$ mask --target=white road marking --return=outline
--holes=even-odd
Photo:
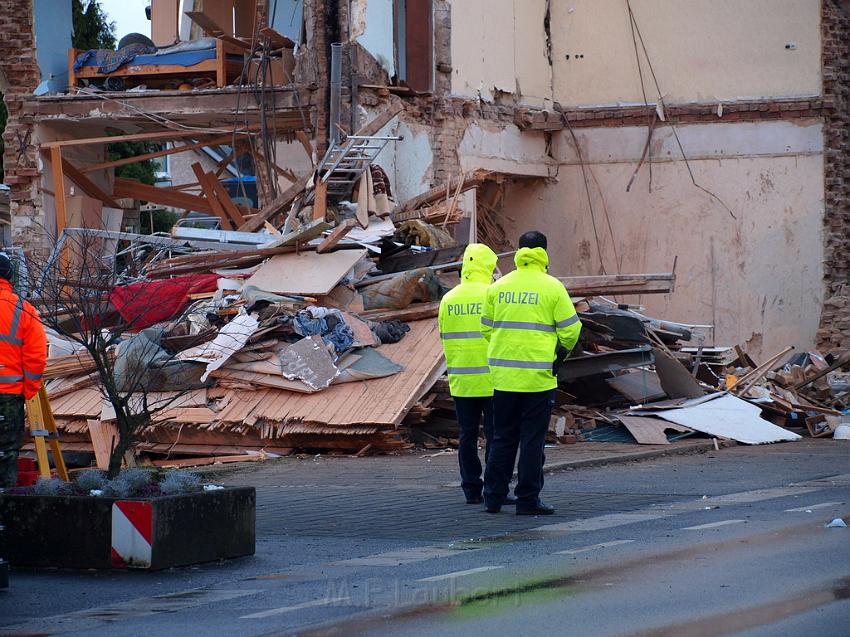
[[[583,547],[579,548],[560,551],[556,552],[556,554],[568,555],[572,555],[587,552],[598,549],[622,545],[634,542],[635,541],[630,539],[628,540],[619,540],[606,542]]]
[[[813,510],[835,506],[842,504],[838,502],[826,502],[807,506],[789,509],[785,510],[785,512],[807,512]]]
[[[532,531],[545,532],[570,532],[593,531],[663,518],[675,515],[675,512],[661,511],[637,511],[639,512],[619,513],[609,514],[601,516],[541,526],[531,529]]]
[[[260,619],[287,613],[303,609],[339,604],[342,605],[351,600],[350,596],[341,598],[329,598],[307,602],[290,606],[276,608],[247,615],[239,617],[242,619]]]
[[[435,576],[418,579],[417,582],[432,582],[446,580],[473,574],[495,570],[504,568],[504,566],[486,566],[453,572]]]
[[[710,497],[702,499],[672,504],[669,508],[682,511],[693,511],[715,506],[742,504],[746,504],[795,495],[803,494],[820,489],[816,487],[800,487],[792,486],[746,491]]]
[[[329,563],[334,566],[386,566],[391,567],[436,558],[459,555],[459,550],[448,549],[442,546],[426,546],[377,554],[360,558],[355,558]],[[464,553],[481,550],[488,547],[465,549]]]
[[[699,530],[716,528],[724,526],[742,523],[746,523],[746,520],[736,519],[731,520],[727,520],[688,527],[685,527],[681,530]]]

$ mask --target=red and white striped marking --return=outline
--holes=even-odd
[[[112,511],[112,525],[111,558],[113,566],[119,568],[147,568],[151,567],[152,551],[152,525],[153,509],[151,503],[138,501],[118,501],[113,504]]]

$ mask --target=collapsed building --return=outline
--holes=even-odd
[[[278,114],[297,105],[299,121],[321,157],[329,140],[332,44],[341,43],[340,123],[350,133],[389,101],[404,109],[383,131],[405,137],[379,157],[400,202],[481,167],[507,176],[498,186],[486,185],[463,201],[462,209],[492,219],[490,241],[506,241],[530,227],[548,228],[553,237],[553,268],[566,275],[668,270],[678,255],[679,294],[649,301],[651,311],[688,323],[713,323],[718,342],[748,342],[755,352],[775,350],[786,342],[834,349],[847,343],[845,239],[848,208],[847,123],[848,5],[840,0],[749,0],[731,5],[698,2],[498,0],[281,0],[274,2],[152,1],[156,44],[204,34],[186,15],[187,10],[221,16],[236,7],[233,34],[245,35],[244,16],[268,5],[296,44],[292,75],[267,90]],[[10,114],[4,162],[12,197],[15,242],[26,246],[38,241],[38,228],[55,226],[51,161],[43,145],[52,141],[118,131],[154,130],[153,119],[164,114],[181,124],[233,126],[236,112],[245,124],[257,123],[256,104],[230,87],[182,92],[85,94],[67,91],[61,72],[45,71],[43,49],[56,13],[39,21],[39,1],[3,3],[2,83]],[[278,154],[279,165],[305,170],[299,144],[288,144]],[[32,94],[47,79],[57,93]]]
[[[419,219],[446,224],[460,245],[478,239],[507,254],[519,233],[536,227],[550,235],[551,272],[569,277],[675,271],[676,292],[633,296],[649,315],[713,328],[701,345],[741,344],[756,361],[789,345],[836,353],[850,344],[846,223],[850,220],[848,109],[850,3],[838,0],[749,0],[734,3],[646,0],[151,0],[152,50],[118,64],[111,56],[83,60],[71,47],[63,16],[43,0],[2,3],[1,86],[9,113],[4,161],[14,246],[48,252],[66,227],[106,227],[113,232],[132,229],[137,202],[215,217],[222,231],[282,230],[290,205],[309,188],[314,220],[352,195],[353,180],[311,181],[315,175],[339,174],[356,141],[369,159],[355,166],[392,191],[394,222]],[[117,141],[156,142],[169,182],[154,187],[114,175],[128,159],[109,159],[106,146]],[[228,192],[225,172],[237,185]]]

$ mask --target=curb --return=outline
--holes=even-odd
[[[553,473],[561,470],[592,467],[646,460],[667,456],[706,452],[715,450],[715,445],[713,440],[665,449],[658,449],[617,455],[601,456],[597,458],[592,458],[577,460],[565,460],[544,464],[543,474]],[[735,446],[734,442],[717,440],[719,449]]]

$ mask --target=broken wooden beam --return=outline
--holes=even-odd
[[[180,192],[169,188],[161,188],[149,185],[133,180],[121,178],[116,178],[113,188],[113,196],[117,198],[125,197],[142,200],[161,205],[191,211],[213,214],[212,206],[205,198]]]
[[[88,196],[100,201],[110,208],[121,209],[121,207],[112,197],[74,166],[66,159],[62,158],[61,160],[64,176],[73,182]]]
[[[293,184],[272,201],[261,208],[258,213],[239,227],[239,231],[254,232],[262,228],[265,222],[270,220],[278,214],[285,208],[291,205],[298,195],[300,195],[306,189],[307,185],[312,177],[312,173],[301,178]]]
[[[374,136],[395,117],[404,109],[399,103],[391,106],[380,113],[374,118],[355,132],[355,136]]]
[[[395,319],[403,321],[413,321],[433,318],[437,316],[440,304],[439,300],[434,302],[414,304],[402,309],[394,309],[380,308],[371,310],[356,312],[362,318],[377,321]]]
[[[324,253],[333,249],[354,227],[356,223],[354,219],[346,219],[341,223],[317,246],[316,251],[318,253]]]
[[[459,177],[455,177],[448,183],[434,188],[407,201],[398,209],[398,213],[401,213],[417,209],[423,206],[430,205],[441,200],[449,198],[446,193],[454,193],[460,185],[462,192],[479,186],[489,179],[493,178],[496,174],[491,171],[483,170],[476,170],[462,179]]]
[[[674,273],[653,273],[649,274],[628,274],[589,276],[557,277],[564,285],[572,297],[585,296],[623,295],[634,294],[666,294],[674,291],[676,277]]]

